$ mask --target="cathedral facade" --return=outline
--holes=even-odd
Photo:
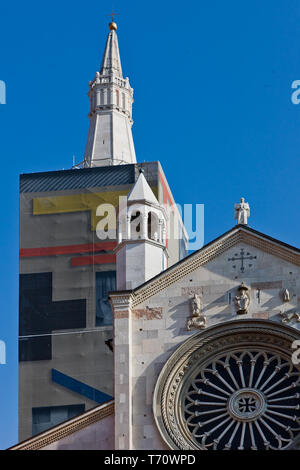
[[[114,311],[115,411],[115,446],[119,449],[217,449],[258,449],[263,450],[292,448],[299,439],[300,408],[299,403],[300,371],[297,358],[293,353],[299,339],[299,273],[300,251],[275,240],[244,225],[240,224],[214,241],[131,292],[115,292],[110,296]]]

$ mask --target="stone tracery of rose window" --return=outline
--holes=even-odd
[[[300,375],[290,362],[277,355],[268,354],[261,351],[238,351],[234,353],[229,353],[207,364],[191,381],[188,388],[183,397],[184,420],[193,440],[203,448],[224,449],[283,449],[291,444],[300,430],[300,412],[299,408],[300,386]]]

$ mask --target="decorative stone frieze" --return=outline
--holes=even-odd
[[[161,319],[163,314],[163,310],[161,307],[153,308],[147,307],[143,309],[133,309],[132,313],[135,318],[139,319],[143,318],[147,320],[157,319]]]

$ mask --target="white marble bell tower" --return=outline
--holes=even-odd
[[[100,72],[96,72],[96,76],[89,84],[89,89],[90,109],[89,116],[90,124],[83,164],[84,168],[114,165],[136,163],[136,158],[131,128],[133,123],[132,117],[133,90],[130,85],[128,78],[123,78],[116,30],[117,26],[115,22],[110,22],[109,27],[110,31],[108,35]]]
[[[124,205],[119,207],[118,222],[118,245],[116,249],[117,279],[117,290],[129,290],[135,288],[166,269],[168,253],[166,247],[166,238],[167,216],[164,207],[159,204],[142,171],[141,172],[135,184],[125,200]]]

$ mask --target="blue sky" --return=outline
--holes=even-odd
[[[2,268],[0,274],[2,309],[0,320],[0,339],[7,342],[7,364],[0,367],[0,449],[17,441],[17,355],[18,265],[18,174],[23,173],[70,168],[74,153],[78,162],[82,159],[88,128],[88,82],[99,68],[107,33],[108,14],[113,7],[120,14],[117,18],[119,42],[124,75],[128,75],[135,94],[133,131],[138,161],[160,160],[177,203],[205,203],[205,243],[234,226],[233,205],[243,195],[251,206],[250,226],[287,243],[299,246],[299,209],[300,106],[291,103],[291,83],[300,78],[300,5],[298,0],[256,0],[246,1],[235,0],[207,2],[191,0],[188,4],[175,0],[145,2],[116,0],[112,3],[101,1],[90,4],[82,1],[16,2],[2,2],[0,37],[1,50],[0,79],[7,83],[7,105],[0,105],[0,152],[2,163],[0,175],[3,211],[0,238]]]

